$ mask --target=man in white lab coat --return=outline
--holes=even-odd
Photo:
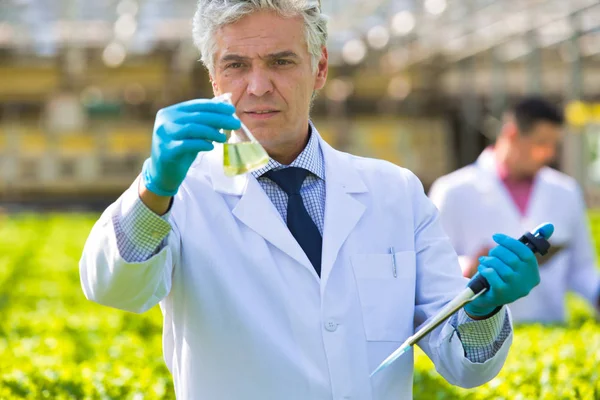
[[[320,400],[331,399],[382,400],[412,399],[413,352],[409,353],[370,379],[370,372],[420,326],[465,288],[467,280],[461,275],[457,257],[419,180],[410,172],[389,163],[338,152],[325,143],[308,118],[312,95],[324,86],[327,74],[326,20],[317,1],[277,0],[200,0],[195,18],[194,34],[216,95],[231,93],[234,106],[215,99],[195,99],[164,108],[157,113],[150,156],[144,164],[141,175],[121,197],[105,211],[90,233],[80,263],[81,284],[88,300],[138,314],[160,304],[164,317],[164,354],[179,399],[242,400]],[[534,254],[511,236],[497,235],[495,253],[481,263],[491,288],[418,343],[451,384],[469,388],[491,380],[503,366],[512,340],[512,324],[506,304],[526,294],[540,281]],[[224,130],[241,128],[234,111],[269,153],[269,163],[262,168],[233,178],[223,173]]]
[[[537,322],[560,323],[565,321],[565,296],[568,291],[575,291],[593,306],[600,309],[600,276],[596,268],[595,255],[586,214],[586,208],[580,187],[574,179],[547,166],[555,156],[556,148],[561,136],[563,116],[553,105],[541,98],[528,97],[516,104],[505,116],[503,125],[494,146],[485,149],[476,162],[440,178],[431,187],[429,196],[439,210],[443,226],[459,256],[464,275],[470,278],[476,271],[479,256],[486,254],[491,244],[490,235],[498,230],[514,236],[527,227],[551,220],[555,227],[551,252],[540,263],[541,283],[527,296],[510,305],[514,320],[520,322]]]

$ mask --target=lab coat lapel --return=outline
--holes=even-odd
[[[229,195],[240,196],[240,199],[233,209],[232,213],[239,220],[266,240],[286,254],[307,268],[317,277],[312,264],[287,227],[281,216],[258,182],[252,175],[248,174],[232,177],[224,175],[222,164],[222,150],[216,147],[212,153],[216,153],[210,161],[211,177],[214,190],[221,193]]]
[[[335,150],[320,138],[320,145],[323,153],[325,165],[326,197],[324,224],[321,280],[322,280],[321,290],[324,290],[325,286],[341,247],[360,219],[365,210],[365,206],[354,197],[353,193],[363,193],[368,191],[367,187],[346,155]]]

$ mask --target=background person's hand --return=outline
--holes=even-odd
[[[477,318],[485,317],[491,314],[500,306],[511,303],[527,295],[536,286],[540,283],[540,278],[537,259],[534,254],[526,245],[515,239],[503,234],[494,234],[493,239],[498,245],[489,252],[489,256],[483,256],[479,258],[480,264],[478,268],[479,274],[486,278],[490,285],[490,289],[463,307],[466,313],[471,316]]]
[[[213,141],[225,142],[226,136],[218,131],[221,129],[232,130],[241,128],[240,120],[233,116],[235,109],[232,105],[209,99],[195,99],[170,106],[158,111],[155,122],[152,140],[151,155],[144,163],[142,171],[143,183],[147,189],[159,196],[172,196],[176,194],[198,152],[213,150]]]

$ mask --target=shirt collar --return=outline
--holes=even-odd
[[[318,177],[324,180],[325,178],[323,157],[318,138],[318,132],[311,121],[309,121],[309,141],[303,150],[293,162],[289,166],[299,167],[307,170]],[[288,167],[271,158],[266,166],[260,169],[250,172],[257,179],[262,175],[271,170]]]

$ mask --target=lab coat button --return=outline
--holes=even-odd
[[[330,332],[332,332],[336,331],[338,325],[336,322],[332,321],[327,321],[325,324],[325,329]]]

